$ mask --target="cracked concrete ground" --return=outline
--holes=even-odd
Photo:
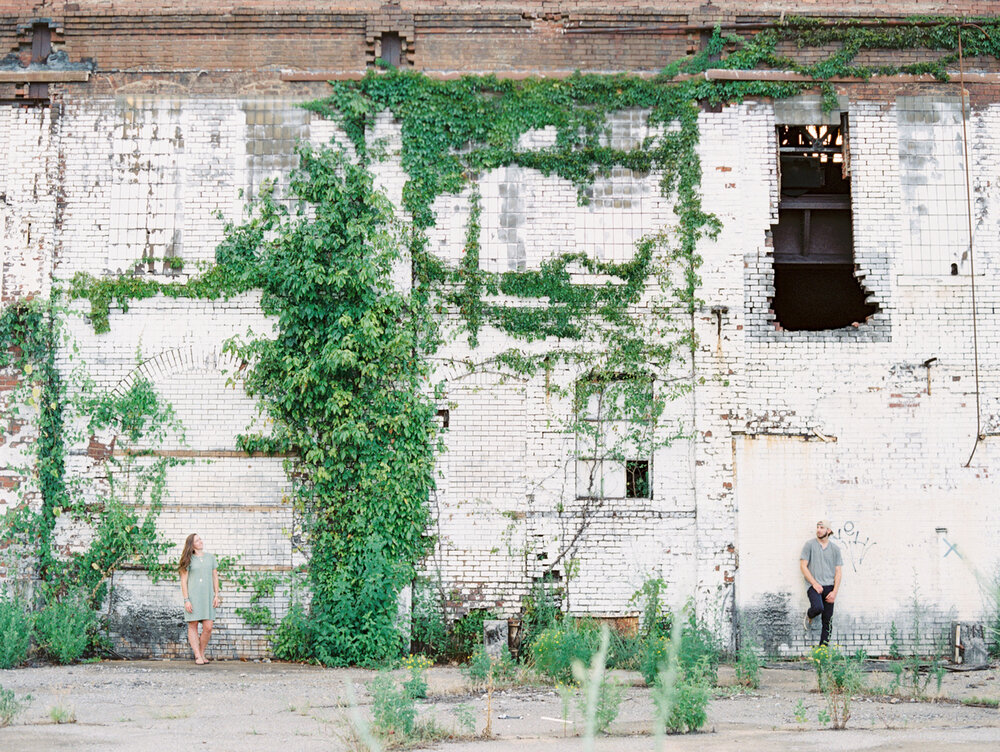
[[[352,693],[366,715],[371,709],[365,687],[375,674],[360,669],[329,669],[278,663],[215,662],[200,668],[189,662],[116,661],[66,667],[45,666],[0,672],[0,686],[35,698],[10,727],[0,729],[0,749],[4,752],[108,751],[161,752],[166,744],[221,751],[320,750],[355,750],[348,718]],[[816,720],[824,699],[814,691],[815,675],[798,663],[764,670],[759,691],[718,696],[711,702],[707,727],[699,734],[668,736],[663,743],[663,750],[898,750],[911,749],[974,752],[1000,749],[1000,710],[965,706],[959,701],[972,697],[1000,700],[1000,668],[946,675],[939,701],[927,703],[857,697],[847,731],[824,730]],[[563,724],[562,700],[551,687],[533,686],[498,691],[493,698],[493,740],[459,738],[421,748],[461,752],[581,750],[584,742],[574,734],[578,724]],[[421,719],[434,718],[441,727],[459,729],[456,712],[471,711],[481,732],[485,718],[485,695],[471,692],[457,668],[436,668],[428,671],[429,700],[420,704]],[[659,749],[649,733],[653,709],[645,687],[629,686],[612,736],[600,739],[595,747],[603,752]],[[49,711],[59,705],[75,713],[75,724],[54,724]],[[614,672],[626,683],[641,683],[636,673]],[[888,684],[888,674],[871,674],[871,683]],[[722,667],[720,681],[731,681],[731,670]]]

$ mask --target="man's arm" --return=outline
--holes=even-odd
[[[800,570],[805,578],[818,593],[822,593],[822,588],[812,575],[808,568],[808,563],[806,559],[800,559]],[[837,570],[838,583],[839,581],[839,567]]]
[[[835,580],[833,590],[827,595],[826,600],[828,602],[833,603],[838,593],[842,574],[842,567],[838,565],[835,569]]]

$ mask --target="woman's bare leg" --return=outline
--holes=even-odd
[[[204,620],[201,622],[202,628],[199,645],[202,659],[207,661],[205,654],[206,649],[210,639],[214,622],[211,620]]]
[[[203,662],[203,647],[202,649],[198,633],[198,622],[194,621],[189,621],[187,631],[188,641],[194,653],[196,663]]]

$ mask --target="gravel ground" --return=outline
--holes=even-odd
[[[352,694],[366,714],[370,709],[365,687],[374,674],[362,670],[328,669],[277,663],[214,662],[201,668],[189,662],[132,661],[0,671],[0,686],[35,698],[10,727],[0,729],[0,752],[101,751],[162,752],[165,742],[218,751],[323,750],[356,750],[347,718]],[[793,665],[763,670],[760,691],[717,696],[710,705],[708,723],[703,733],[666,737],[663,750],[804,750],[808,749],[845,750],[1000,750],[1000,710],[964,706],[957,701],[970,697],[1000,699],[1000,669],[947,674],[939,702],[925,702],[856,698],[848,731],[822,730],[816,717],[823,704],[812,673]],[[454,752],[581,750],[575,725],[562,723],[562,699],[548,687],[523,687],[497,692],[493,699],[493,740],[459,739],[426,747]],[[437,668],[427,672],[431,698],[420,706],[422,718],[434,718],[441,727],[457,729],[456,710],[463,706],[474,713],[481,732],[485,717],[486,696],[470,692],[457,669]],[[612,736],[598,741],[598,751],[657,750],[657,742],[649,735],[652,707],[644,687],[629,687]],[[73,712],[76,723],[54,724],[49,711],[58,706]],[[616,672],[625,683],[641,683],[636,674]],[[887,684],[888,674],[871,674],[872,683]],[[800,702],[807,720],[797,721],[796,709]],[[732,675],[724,666],[719,678],[724,684]]]

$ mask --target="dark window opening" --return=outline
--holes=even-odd
[[[629,498],[650,498],[649,469],[649,461],[628,461],[625,463],[626,479],[626,496]]]
[[[402,43],[402,39],[400,35],[396,33],[383,33],[380,38],[380,53],[377,59],[384,65],[390,67],[397,68],[401,66],[403,57]]]
[[[847,119],[843,115],[841,125],[779,125],[777,129],[780,171],[779,222],[772,227],[774,249],[775,291],[771,307],[781,328],[788,330],[829,330],[862,323],[879,309],[865,300],[866,294],[854,273],[850,181],[847,145]]]

